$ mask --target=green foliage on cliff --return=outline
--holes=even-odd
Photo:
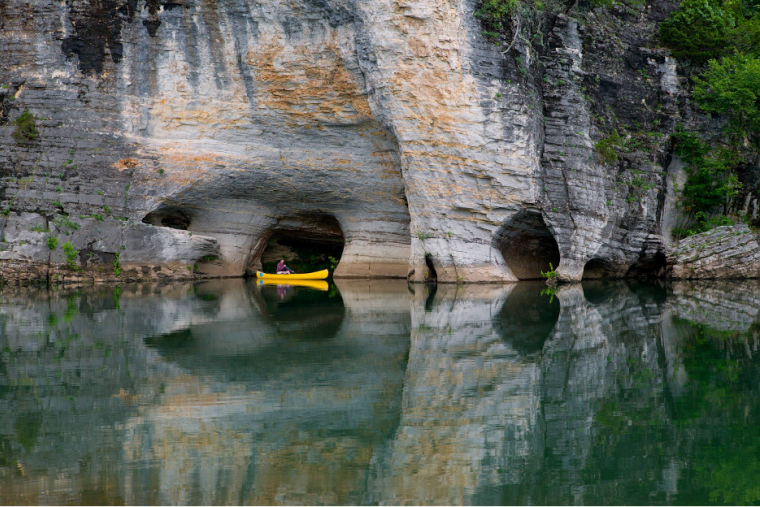
[[[28,109],[26,109],[12,122],[16,127],[12,135],[17,142],[31,141],[39,137],[39,132],[36,127],[36,119],[34,115],[30,113]]]
[[[624,140],[618,133],[617,129],[613,129],[611,135],[606,138],[602,139],[595,144],[595,147],[597,154],[602,162],[606,164],[612,164],[618,161],[618,153],[624,146]]]
[[[732,0],[684,0],[678,10],[660,25],[660,39],[664,45],[672,49],[674,56],[680,59],[686,59],[698,65],[704,64],[710,60],[732,55],[737,52],[745,54],[756,54],[760,49],[760,17],[755,6]]]
[[[73,245],[68,241],[62,245],[67,261],[69,268],[75,271],[79,271],[80,269],[76,262],[76,258],[80,251],[74,249]]]
[[[482,25],[484,29],[482,33],[484,36],[495,39],[504,31],[511,21],[511,17],[518,5],[518,0],[484,0],[480,7],[474,13],[475,17],[481,20]]]
[[[696,85],[692,94],[704,111],[724,115],[729,121],[728,133],[739,141],[746,137],[756,149],[760,149],[760,59],[747,55],[737,54],[732,56],[710,61],[708,70],[704,72],[702,76],[695,79]]]
[[[737,195],[742,186],[732,168],[738,164],[737,151],[725,148],[713,148],[692,133],[679,129],[672,135],[675,142],[674,152],[687,164],[688,179],[682,190],[680,203],[681,209],[691,215],[695,221],[693,225],[687,228],[680,228],[673,232],[678,236],[687,236],[707,231],[716,226],[725,225],[733,225],[733,221],[722,214],[726,212],[726,206],[731,198]],[[721,213],[717,216],[713,216],[716,212]]]

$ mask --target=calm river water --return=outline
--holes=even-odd
[[[760,502],[760,284],[756,281],[655,284],[615,282],[567,286],[550,296],[539,282],[498,286],[409,286],[403,281],[340,282],[329,289],[258,287],[254,281],[226,280],[194,284],[136,285],[82,289],[3,289],[0,298],[0,504],[703,504]]]

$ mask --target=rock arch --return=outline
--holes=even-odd
[[[592,258],[585,264],[582,279],[621,278],[620,270],[612,263],[606,260],[599,258]]]
[[[496,248],[500,250],[505,262],[516,277],[521,280],[541,279],[541,272],[549,270],[551,265],[555,268],[559,265],[560,259],[559,248],[541,213],[537,210],[526,210],[519,211],[497,230],[494,236],[493,243]]]
[[[257,245],[258,251],[254,252],[249,263],[248,272],[260,269],[271,272],[279,259],[285,259],[287,263],[308,266],[307,270],[331,268],[331,258],[340,261],[345,245],[345,237],[339,221],[332,215],[317,211],[312,213],[304,213],[279,219]]]

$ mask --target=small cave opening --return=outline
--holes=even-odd
[[[432,258],[431,254],[425,254],[425,262],[427,270],[425,278],[427,283],[437,283],[437,274]]]
[[[157,226],[181,230],[188,230],[191,222],[191,216],[179,209],[173,208],[160,208],[145,216],[142,221],[142,222]]]
[[[542,279],[542,273],[558,267],[560,260],[559,248],[555,239],[545,222],[540,212],[531,210],[522,210],[509,219],[506,223],[499,228],[494,236],[493,243],[496,248],[500,250],[506,263],[514,275],[521,280],[535,280]]]
[[[607,261],[597,258],[595,258],[588,261],[584,267],[582,279],[587,280],[595,280],[609,278],[620,278],[619,272],[614,265]]]
[[[285,219],[281,219],[272,232],[261,254],[260,258],[262,271],[266,273],[275,273],[277,264],[280,259],[284,259],[286,264],[292,269],[299,273],[304,273],[328,269],[332,275],[340,260],[344,249],[345,241],[341,227],[337,220],[329,215],[306,215]]]
[[[650,279],[664,278],[667,273],[667,257],[663,250],[659,249],[650,255],[645,250],[640,259],[630,268],[625,276],[633,278]]]

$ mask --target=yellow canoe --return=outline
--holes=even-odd
[[[277,281],[265,279],[259,279],[257,284],[265,286],[289,286],[304,287],[322,291],[327,291],[329,287],[328,283],[323,280],[299,280],[295,279],[287,281]]]
[[[326,269],[321,271],[309,273],[281,274],[269,274],[258,271],[256,273],[257,278],[269,281],[274,281],[287,283],[288,281],[297,280],[323,280],[327,278],[330,272]]]

